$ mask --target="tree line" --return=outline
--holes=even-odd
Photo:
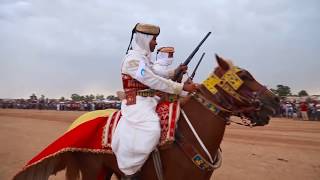
[[[76,93],[72,93],[70,98],[71,100],[76,101],[85,101],[102,100],[106,100],[104,99],[110,100],[114,100],[119,101],[120,99],[116,96],[112,95],[108,95],[106,98],[103,94],[92,95],[94,94],[84,95],[80,95]],[[270,90],[277,95],[281,97],[292,96],[298,96],[300,97],[309,95],[306,90],[302,90],[297,93],[299,94],[294,94],[291,92],[291,88],[289,86],[278,84],[275,89],[271,88]],[[34,92],[30,97],[31,100],[38,100],[38,99]],[[39,98],[39,100],[45,100],[45,96],[43,95],[42,94]],[[63,101],[68,100],[64,97],[62,97],[58,100]]]
[[[281,97],[292,96],[297,96],[301,97],[303,96],[307,96],[309,95],[306,90],[302,90],[297,93],[299,94],[292,94],[291,89],[289,86],[283,85],[280,84],[279,86],[278,84],[276,89],[271,88],[270,90],[277,95]]]

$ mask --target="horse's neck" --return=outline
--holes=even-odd
[[[221,117],[214,114],[208,109],[201,104],[193,98],[190,98],[183,106],[182,108],[185,112],[192,125],[203,142],[211,155],[214,157],[214,154],[219,147],[223,137],[225,129],[225,120]],[[183,126],[179,128],[182,132],[194,145],[197,149],[204,153],[201,147],[195,138],[190,128],[185,122],[181,122],[180,126]],[[185,121],[184,119],[181,121]]]

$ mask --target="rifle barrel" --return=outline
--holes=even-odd
[[[186,65],[185,66],[189,64],[192,59],[199,49],[206,39],[210,36],[211,32],[208,32],[206,35],[198,45],[189,56],[182,64],[182,65]],[[173,79],[175,82],[178,78],[179,79],[180,76],[182,76],[182,74],[180,70]]]
[[[203,52],[203,53],[195,68],[194,71],[193,71],[191,76],[190,77],[190,78],[192,81],[198,68],[205,54],[205,52]]]
[[[208,32],[206,35],[194,50],[185,61],[183,64],[184,65],[188,65],[191,60],[193,57],[197,52],[206,39],[210,36],[211,32]]]

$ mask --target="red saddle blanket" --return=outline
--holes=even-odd
[[[118,110],[113,110],[110,115],[110,110],[106,110],[104,111],[100,111],[100,113],[94,115],[95,112],[90,112],[85,114],[80,118],[77,119],[71,126],[68,131],[38,154],[32,159],[24,166],[22,171],[24,171],[29,167],[37,164],[41,162],[46,159],[55,157],[65,152],[76,151],[98,153],[112,153],[111,144],[112,140],[112,136],[119,121],[122,113]],[[173,103],[165,102],[159,104],[156,109],[157,114],[158,113],[161,120],[161,137],[158,145],[163,145],[174,141],[174,133],[179,116],[180,112],[180,108],[179,103]],[[102,116],[101,112],[105,113]]]

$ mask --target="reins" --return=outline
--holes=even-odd
[[[245,83],[236,73],[243,70],[239,68],[232,65],[229,70],[223,74],[221,78],[214,74],[210,75],[207,79],[203,81],[198,91],[190,94],[191,97],[201,104],[216,116],[219,116],[226,120],[226,124],[234,123],[243,126],[252,127],[256,124],[250,121],[250,119],[246,118],[245,113],[249,113],[253,111],[259,111],[263,105],[259,98],[261,94],[267,90],[265,87],[258,90],[258,92],[254,92],[247,96],[242,95],[238,91],[240,87]],[[192,125],[185,112],[182,109],[181,112],[190,129],[192,133],[196,138],[202,149],[206,155],[209,160],[201,156],[197,149],[193,145],[189,143],[180,135],[179,141],[177,138],[177,143],[182,149],[200,169],[209,171],[213,170],[221,165],[221,157],[216,162],[217,154],[213,159],[207,148],[201,139]],[[231,114],[232,115],[240,117],[242,122],[237,122],[230,119]],[[235,106],[234,100],[238,101],[245,106],[243,107]],[[219,104],[222,102],[229,102],[228,105],[232,108]],[[213,100],[207,96],[214,97]],[[219,103],[214,101],[218,99]]]

